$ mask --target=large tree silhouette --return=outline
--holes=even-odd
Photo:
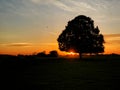
[[[99,26],[94,27],[94,21],[89,17],[82,15],[80,15],[76,17],[72,20],[68,22],[68,24],[59,36],[57,40],[59,45],[59,49],[62,51],[64,51],[68,52],[72,50],[73,51],[77,53],[79,53],[80,57],[81,59],[82,57],[82,53],[100,53],[104,52],[104,47],[103,42],[104,44],[104,39],[103,35],[99,33],[100,31],[98,27]]]

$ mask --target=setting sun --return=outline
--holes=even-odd
[[[75,53],[74,52],[70,52],[67,54],[71,55],[75,55]]]
[[[72,51],[70,52],[68,52],[67,55],[71,56],[75,56],[79,55],[79,54]]]

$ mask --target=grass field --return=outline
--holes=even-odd
[[[4,89],[8,88],[10,89],[14,89],[19,90],[17,89],[26,90],[30,90],[28,89],[37,90],[119,90],[120,88],[120,56],[93,56],[95,57],[91,57],[80,60],[77,58],[32,58],[30,57],[26,59],[27,58],[20,58],[16,57],[5,58],[1,58],[2,60],[0,61],[1,69],[1,80],[2,84],[1,85]]]

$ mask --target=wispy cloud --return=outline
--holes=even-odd
[[[30,43],[9,43],[7,44],[0,44],[0,46],[7,46],[20,47],[25,47],[32,46],[32,44]]]
[[[112,52],[116,53],[120,53],[120,34],[106,34],[105,36],[104,34],[106,44],[105,42],[105,51],[108,53],[112,53]]]
[[[114,4],[118,4],[113,2],[113,0],[109,5],[109,1],[105,0],[95,0],[91,1],[87,0],[15,0],[17,1],[12,0],[8,2],[6,1],[4,1],[4,2],[0,4],[1,5],[0,7],[2,10],[4,6],[4,11],[11,12],[12,15],[12,13],[23,16],[37,15],[39,16],[41,12],[43,8],[39,7],[42,6],[44,6],[44,12],[46,12],[45,9],[46,8],[50,6],[52,6],[48,9],[50,10],[51,9],[52,11],[52,8],[56,8],[56,6],[58,10],[60,9],[65,11],[77,13],[79,12],[83,13],[81,12],[91,12],[96,13],[94,12],[98,13],[101,12],[106,13],[108,12],[109,8],[113,8],[112,3],[114,6]],[[114,12],[114,11],[115,10],[111,11]],[[120,3],[119,1],[118,3]],[[117,6],[119,5],[115,5]],[[107,12],[106,11],[107,9]]]
[[[13,1],[15,0],[11,0],[9,1],[4,1],[1,3],[0,1],[0,15],[6,15],[11,16],[9,15],[13,16],[14,15],[26,17],[34,15],[38,15],[38,11],[35,10],[38,10],[34,4],[29,2],[31,1],[29,0],[19,0]]]
[[[106,44],[120,44],[120,34],[108,34],[104,35],[105,37]]]
[[[61,9],[66,11],[73,12],[77,12],[84,11],[85,12],[91,10],[97,10],[89,4],[90,3],[78,1],[72,0],[68,0],[70,1],[66,0],[62,1],[64,0],[59,0],[53,3],[52,4]]]
[[[70,4],[71,3],[75,6],[73,7],[78,7],[80,11],[81,9],[88,10],[96,10],[94,7],[87,2],[79,1],[79,2],[72,0],[71,0]]]
[[[57,1],[52,4],[59,8],[66,11],[72,11],[73,13],[74,9],[64,3],[60,1]]]
[[[38,3],[42,0],[30,0],[34,3]]]
[[[108,38],[119,37],[120,37],[120,34],[105,34],[105,37]]]
[[[52,2],[58,1],[56,0],[29,0],[32,2],[38,4],[50,4]]]
[[[31,2],[35,3],[33,4],[42,5],[40,4],[49,5],[47,6],[52,5],[53,5],[58,8],[65,11],[72,12],[86,11],[86,10],[90,11],[88,10],[96,10],[93,6],[86,2],[84,2],[80,0],[81,1],[73,0],[31,0]]]
[[[49,43],[1,43],[0,46],[4,46],[7,47],[5,46],[10,47],[27,47],[36,46],[34,47],[39,46],[55,46],[59,43],[53,43],[55,42],[51,43],[53,42]]]

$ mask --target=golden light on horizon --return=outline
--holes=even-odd
[[[75,55],[75,53],[73,52],[69,52],[68,55]]]
[[[78,56],[79,54],[73,51],[71,51],[66,53],[68,54],[66,55],[71,56]]]

